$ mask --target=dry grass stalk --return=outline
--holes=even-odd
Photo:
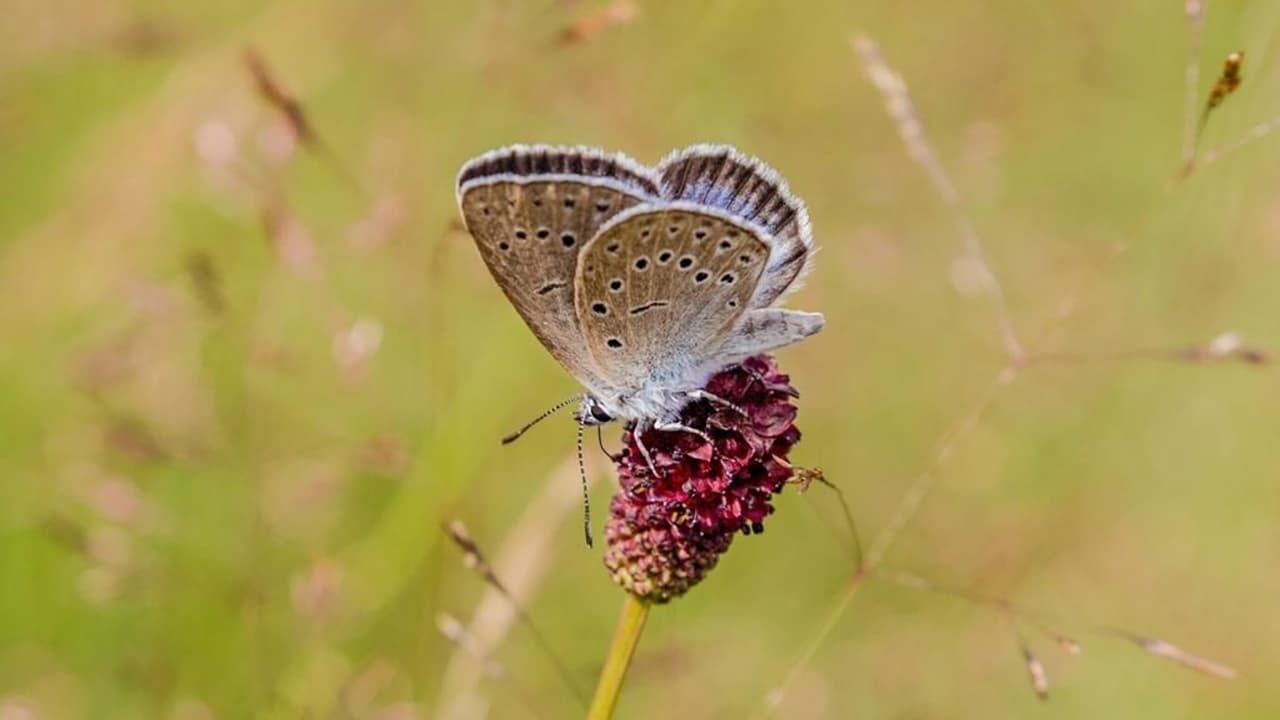
[[[539,629],[524,607],[514,598],[487,560],[479,546],[471,537],[464,524],[459,520],[454,520],[445,526],[445,532],[450,538],[464,553],[463,564],[478,573],[490,587],[496,590],[508,600],[516,611],[518,619],[524,624],[543,652],[556,668],[566,686],[585,703],[585,693],[578,685],[572,673],[546,637]]]
[[[503,592],[490,584],[466,625],[467,631],[484,648],[491,650],[500,645],[520,618],[520,611],[537,591],[556,558],[556,535],[564,521],[579,509],[580,498],[576,455],[570,453],[547,477],[539,494],[532,498],[526,510],[512,526],[496,555],[491,560],[493,572],[502,579]],[[437,716],[443,720],[470,720],[476,717],[478,686],[484,670],[464,653],[454,653],[444,669]],[[587,477],[593,480],[599,474],[592,468]]]
[[[463,623],[455,617],[447,613],[439,613],[436,618],[436,626],[441,635],[471,657],[478,661],[486,676],[496,679],[502,678],[506,673],[504,666],[499,662],[489,656],[486,650],[467,629]]]
[[[1188,23],[1189,35],[1189,46],[1187,63],[1184,75],[1185,84],[1183,161],[1188,168],[1195,160],[1198,140],[1197,119],[1197,109],[1199,93],[1200,58],[1203,37],[1206,0],[1186,0],[1184,8]]]
[[[1043,663],[1026,642],[1020,639],[1019,648],[1027,669],[1030,683],[1038,698],[1046,702],[1049,698],[1050,683],[1047,671]]]
[[[251,48],[244,50],[245,64],[257,92],[263,101],[281,114],[293,136],[302,146],[328,164],[331,170],[349,184],[366,200],[370,197],[355,176],[347,170],[327,144],[321,141],[300,100],[282,84],[272,72],[259,52]]]
[[[250,48],[244,51],[244,62],[259,96],[270,106],[280,112],[297,140],[305,145],[317,143],[317,137],[308,119],[300,101],[280,83],[268,67],[260,53],[254,49]]]
[[[1199,166],[1197,159],[1200,139],[1211,115],[1231,95],[1238,89],[1243,80],[1242,70],[1245,55],[1244,51],[1234,51],[1225,58],[1221,73],[1215,81],[1203,106],[1181,169],[1169,183],[1167,189],[1171,188],[1192,173]]]
[[[1231,362],[1257,366],[1270,365],[1272,354],[1268,349],[1259,346],[1247,344],[1239,334],[1234,332],[1224,332],[1206,343],[1172,348],[1141,348],[1104,352],[1058,352],[1036,353],[1028,358],[1027,366],[1053,364],[1080,364],[1096,362],[1110,362],[1142,360],[1211,365],[1223,364]]]
[[[1119,634],[1133,642],[1150,654],[1167,659],[1201,673],[1222,679],[1234,679],[1237,675],[1236,669],[1217,661],[1193,654],[1165,641],[1131,634],[1119,631]]]
[[[883,97],[888,114],[896,126],[910,158],[925,171],[935,191],[950,212],[963,243],[964,258],[976,272],[981,285],[991,297],[997,321],[1007,355],[1016,366],[1026,357],[1023,347],[1013,327],[1003,289],[986,258],[982,242],[969,216],[963,209],[959,192],[942,165],[924,130],[904,79],[887,64],[877,43],[868,35],[856,32],[851,39],[851,45],[862,61],[867,76]]]
[[[806,493],[815,481],[834,492],[840,505],[851,541],[851,551],[854,564],[854,573],[858,575],[864,568],[864,552],[851,509],[844,494],[840,488],[825,477],[821,469],[817,468],[796,468],[795,473],[790,482],[798,487],[799,492]]]
[[[1206,151],[1195,164],[1196,169],[1206,167],[1220,160],[1225,156],[1233,154],[1258,141],[1280,130],[1280,114],[1265,121],[1258,123],[1236,140],[1219,147]]]

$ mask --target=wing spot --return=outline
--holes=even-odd
[[[624,346],[621,340],[615,337],[611,337],[606,340],[606,344],[609,348],[614,349],[620,349]]]
[[[609,311],[608,305],[602,302],[596,301],[598,302],[593,303],[591,307],[592,312],[598,316],[606,316]]]
[[[736,280],[736,276],[732,273],[726,273],[720,277],[719,281],[721,284],[732,285]]]
[[[527,238],[528,236],[527,232],[523,229],[517,229],[514,234],[516,239],[523,240]]]
[[[694,232],[694,236],[696,240],[705,240],[709,233],[706,228],[699,228]]]
[[[499,250],[504,251],[508,251],[511,247],[509,242],[503,241],[499,241],[498,246]]]
[[[738,305],[738,301],[735,299],[731,299],[725,304],[730,308],[736,308]]]
[[[574,208],[576,204],[576,200],[571,197],[565,197],[563,201],[563,206],[570,209]]]
[[[596,202],[594,207],[597,213],[603,213],[609,210],[610,206],[610,202]]]
[[[649,264],[649,259],[645,256],[641,256],[635,260],[634,265],[635,270],[642,272],[646,270]]]
[[[624,283],[622,279],[618,278],[615,278],[610,281],[609,285],[609,289],[614,293],[621,292],[624,287]]]
[[[729,239],[723,239],[719,244],[719,250],[723,251],[731,248],[733,244]]]
[[[687,270],[693,266],[695,259],[692,255],[686,255],[681,257],[677,264],[681,270]]]
[[[642,240],[646,240],[650,237],[652,233],[651,229],[646,228],[641,231],[640,236]]]
[[[677,235],[682,227],[679,224],[673,223],[667,229],[669,235],[673,237]]]
[[[748,265],[752,262],[753,258],[750,254],[744,254],[739,257],[739,261],[744,265]]]
[[[708,272],[704,270],[700,270],[695,274],[694,279],[695,284],[700,284],[706,281],[711,276]]]
[[[566,287],[565,283],[557,281],[552,281],[544,285],[537,290],[537,294],[541,295],[545,295],[556,289]]]
[[[664,264],[669,263],[672,258],[674,254],[671,250],[663,249],[656,258],[660,264]]]
[[[562,245],[566,248],[572,248],[576,244],[576,240],[575,236],[571,233],[564,233],[561,237]]]
[[[536,232],[536,236],[540,239],[545,239],[549,237],[550,233],[549,229],[545,228],[541,228]]]
[[[605,247],[606,251],[611,254],[617,254],[619,250],[619,246],[617,243],[613,243]]]
[[[492,212],[491,208],[487,206],[483,206],[481,211],[484,216],[491,216]]]

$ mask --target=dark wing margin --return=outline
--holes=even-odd
[[[792,194],[783,178],[768,165],[727,145],[694,145],[669,155],[658,167],[664,197],[671,201],[689,201],[721,210],[760,229],[770,245],[770,261],[753,302],[753,307],[768,307],[789,289],[797,287],[797,280],[807,268],[815,249],[807,210],[803,202]]]
[[[459,173],[457,183],[459,192],[472,181],[501,176],[522,177],[544,175],[568,175],[612,180],[632,188],[645,196],[656,198],[660,196],[660,186],[654,172],[622,153],[607,153],[599,149],[579,146],[525,145],[517,144],[487,152],[464,164]]]

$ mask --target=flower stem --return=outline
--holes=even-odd
[[[588,720],[609,720],[612,716],[629,666],[647,617],[649,604],[628,592],[624,603],[588,714]]]

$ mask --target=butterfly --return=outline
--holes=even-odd
[[[491,275],[532,332],[586,391],[546,412],[538,420],[577,400],[579,428],[620,420],[633,425],[637,439],[648,429],[703,434],[679,423],[680,410],[694,399],[720,400],[701,389],[715,372],[750,356],[797,342],[823,329],[824,316],[775,306],[809,270],[815,250],[807,210],[775,170],[726,145],[697,145],[674,152],[655,167],[646,167],[623,154],[582,147],[513,145],[482,154],[465,164],[458,175],[457,198],[464,221]],[[643,443],[637,444],[652,470],[653,464]]]

